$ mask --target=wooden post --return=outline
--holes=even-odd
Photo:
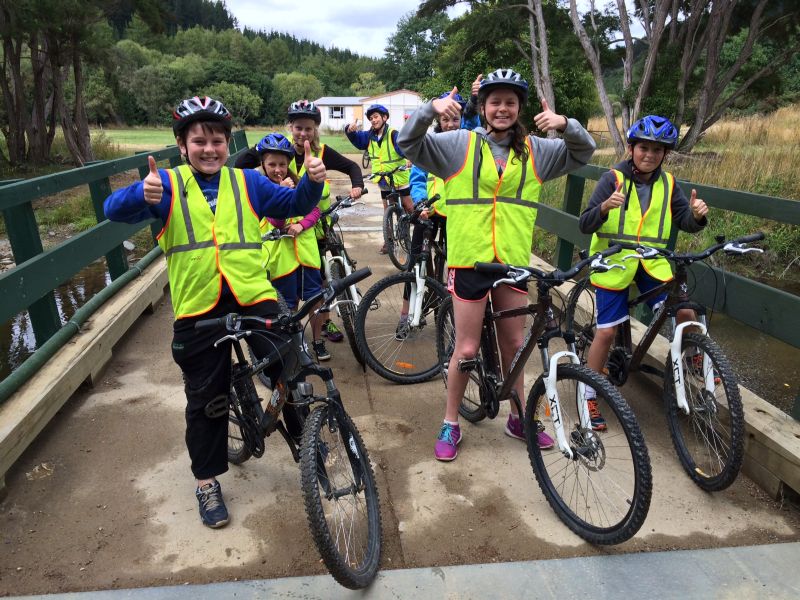
[[[562,209],[563,211],[576,216],[580,214],[580,212],[585,184],[585,177],[569,174],[567,178]],[[574,244],[562,238],[559,238],[556,245],[555,262],[559,269],[565,270],[569,269],[572,264],[572,257],[574,249]]]
[[[106,219],[103,207],[104,200],[112,193],[109,177],[89,182],[90,193],[97,221],[99,223]],[[113,281],[128,270],[129,266],[126,253],[122,244],[120,244],[105,255],[110,276]],[[101,161],[93,161],[86,165],[93,164]]]

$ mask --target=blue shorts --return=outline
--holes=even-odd
[[[307,300],[320,292],[322,288],[322,281],[319,269],[310,268],[301,265],[300,267],[291,273],[271,281],[272,285],[278,290],[285,300],[291,311],[296,309],[300,299]]]
[[[629,294],[628,289],[620,290],[611,290],[595,287],[596,294],[597,322],[597,328],[608,328],[613,327],[629,319],[628,302]],[[641,294],[646,293],[664,283],[651,277],[640,264],[634,279],[635,284]],[[667,298],[667,291],[645,301],[653,310]]]

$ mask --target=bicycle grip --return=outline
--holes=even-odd
[[[341,279],[335,280],[331,282],[331,286],[336,288],[336,295],[337,295],[350,286],[368,277],[372,274],[370,267],[366,267],[355,271],[349,275]]]
[[[756,232],[758,233],[751,234],[737,239],[735,242],[740,243],[748,243],[765,239],[765,234],[762,232]]]
[[[194,328],[197,329],[208,329],[221,328],[225,326],[226,319],[223,317],[219,318],[211,319],[207,319],[201,320],[196,322]]]
[[[475,262],[474,267],[475,271],[489,274],[500,275],[506,275],[509,270],[509,266],[501,263]]]

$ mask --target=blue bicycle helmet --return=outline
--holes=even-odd
[[[368,120],[372,114],[376,112],[384,115],[389,118],[389,110],[384,106],[380,104],[371,104],[367,109],[366,116]]]
[[[466,102],[460,94],[456,93],[452,98],[461,106],[462,110],[466,107]],[[440,99],[445,98],[450,95],[450,91],[446,91],[437,98]]]
[[[520,74],[509,68],[499,68],[481,80],[478,95],[480,102],[484,100],[490,91],[499,88],[510,88],[517,93],[520,98],[520,104],[523,105],[527,100],[529,87],[527,82]]]
[[[270,133],[265,136],[256,144],[255,149],[259,155],[266,153],[280,153],[284,154],[291,159],[295,153],[293,145],[289,139],[280,133]]]
[[[667,118],[655,115],[647,115],[634,123],[627,131],[627,142],[631,145],[638,141],[650,141],[659,143],[670,149],[676,146],[678,139],[678,130]]]

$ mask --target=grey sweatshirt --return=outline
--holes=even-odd
[[[398,139],[398,144],[408,158],[417,166],[441,178],[448,178],[460,169],[468,148],[470,131],[461,130],[432,134],[427,131],[436,114],[430,101],[414,112],[401,130]],[[588,132],[575,119],[568,119],[568,124],[561,139],[549,139],[530,136],[537,174],[542,181],[550,180],[566,174],[586,164],[594,152],[595,144]],[[487,141],[493,155],[504,165],[510,152],[510,137],[499,143],[494,141],[483,128],[477,128],[473,131]]]
[[[612,170],[602,175],[591,196],[587,207],[582,213],[579,220],[579,228],[583,234],[591,234],[597,231],[607,221],[608,215],[603,216],[600,206],[616,189],[616,178]],[[702,230],[707,225],[707,220],[704,216],[700,222],[696,221],[690,207],[688,200],[679,186],[675,184],[671,200],[671,207],[672,221],[681,230],[692,233]],[[647,210],[650,203],[653,183],[661,176],[660,166],[648,182],[643,182],[633,174],[632,160],[628,159],[615,165],[614,169],[621,171],[627,179],[634,181],[643,215]]]

